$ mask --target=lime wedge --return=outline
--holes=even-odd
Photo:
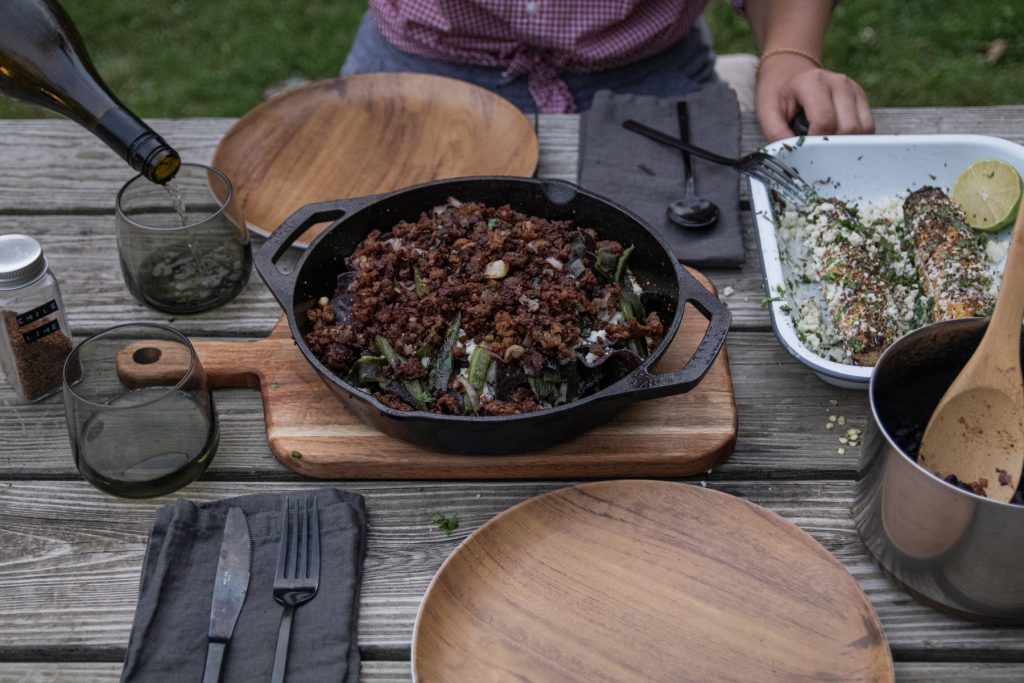
[[[1022,191],[1021,177],[1013,166],[1003,161],[995,159],[985,159],[973,163],[961,172],[954,185],[951,198],[964,212],[967,224],[976,229],[988,232],[994,232],[1004,227],[1014,220],[1020,202]]]

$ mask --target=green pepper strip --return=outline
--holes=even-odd
[[[426,410],[428,405],[432,400],[432,396],[422,386],[418,380],[412,379],[402,381],[403,385],[412,397],[414,405],[418,410]],[[391,367],[395,368],[405,360],[398,355],[389,341],[381,335],[377,335],[374,339],[374,343],[381,354]]]
[[[474,350],[470,358],[468,376],[468,380],[471,386],[479,393],[483,391],[487,376],[492,360],[491,352],[482,344],[479,344]]]
[[[562,378],[566,385],[566,401],[570,402],[579,398],[579,373],[576,361],[572,361],[562,366]]]
[[[461,323],[461,316],[457,313],[449,325],[442,345],[432,363],[429,378],[429,385],[431,389],[442,392],[447,390],[454,371],[454,350],[458,340]]]
[[[385,362],[384,358],[380,356],[371,356],[367,355],[359,358],[354,365],[352,369],[352,375],[356,383],[362,386],[367,386],[373,383],[379,384],[385,380],[382,370],[382,366]]]
[[[616,268],[614,281],[621,283],[627,262],[634,249],[634,245],[630,245],[619,256]]]
[[[417,267],[413,266],[413,271],[414,291],[417,296],[421,296],[426,290],[426,288],[420,277],[420,275]]]
[[[620,301],[619,306],[624,318],[627,323],[632,321],[641,319],[645,314],[641,303],[639,299],[631,289],[627,290],[623,289],[620,295]],[[646,342],[643,338],[630,340],[626,345],[639,359],[644,359],[648,354]]]
[[[527,380],[532,392],[538,400],[553,403],[554,399],[553,397],[557,395],[557,387],[553,384],[542,379],[528,376]]]
[[[607,279],[613,282],[618,281],[612,278],[614,278],[619,258],[614,252],[604,249],[600,249],[596,252],[594,269]]]
[[[557,401],[560,396],[560,387],[565,378],[562,370],[557,370],[546,368],[541,373],[540,377],[528,377],[527,380],[532,391],[538,400],[546,401],[553,404]]]

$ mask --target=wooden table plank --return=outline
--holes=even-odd
[[[82,482],[0,482],[0,508],[4,522],[0,535],[6,558],[0,565],[0,659],[47,659],[120,658],[128,638],[145,544],[154,508],[184,495],[195,500],[212,500],[254,492],[246,482],[200,482],[173,496],[147,501],[123,501],[101,494]],[[360,644],[367,659],[407,658],[411,631],[421,597],[436,570],[461,539],[495,514],[526,498],[562,486],[565,482],[541,483],[478,482],[434,483],[337,483],[366,496],[370,527],[360,618]],[[882,574],[861,543],[848,512],[853,489],[850,481],[747,481],[713,482],[712,486],[769,508],[800,526],[843,562],[875,605],[896,658],[906,660],[978,660],[1024,662],[1024,643],[1020,629],[986,627],[942,615],[917,603]],[[450,536],[443,536],[428,521],[435,511],[460,517],[460,527]],[[294,483],[260,483],[260,492],[279,492],[327,484]]]
[[[851,477],[855,474],[858,449],[847,447],[844,455],[837,454],[839,433],[825,428],[830,413],[847,418],[846,429],[866,427],[866,393],[837,389],[822,382],[781,347],[772,333],[735,331],[730,334],[728,348],[739,419],[738,438],[734,454],[715,472],[715,477],[738,478],[834,478]],[[58,395],[39,403],[27,405],[17,403],[10,385],[0,384],[0,478],[77,478],[70,452],[61,399]],[[220,479],[232,478],[293,480],[297,477],[274,460],[267,448],[261,402],[257,391],[240,389],[216,391],[215,398],[221,421],[221,446],[206,477]]]
[[[0,168],[4,169],[0,183],[0,213],[68,213],[79,214],[112,211],[115,195],[120,186],[134,173],[89,132],[69,121],[48,119],[28,120],[0,120]],[[878,132],[885,134],[928,133],[976,133],[993,135],[1024,143],[1024,104],[993,107],[878,109],[874,111]],[[541,115],[537,118],[540,149],[539,171],[541,176],[575,180],[578,134],[578,117],[574,115]],[[179,151],[185,161],[208,163],[219,140],[236,119],[225,118],[195,118],[191,119],[153,119],[148,122]],[[742,114],[741,119],[741,149],[745,152],[755,149],[764,141],[754,114]]]
[[[0,662],[0,683],[100,683],[120,680],[122,666],[120,662],[26,662],[10,663]],[[409,662],[395,661],[363,661],[361,667],[359,680],[363,683],[408,683],[412,681]]]
[[[947,683],[969,681],[976,683],[1018,683],[1024,679],[1024,664],[958,663],[935,663],[897,662],[895,666],[897,683]],[[100,683],[120,680],[121,663],[79,662],[26,662],[22,663],[0,663],[0,683],[46,683],[59,681],[63,683]],[[411,683],[410,663],[401,661],[363,661],[359,678],[364,683]]]

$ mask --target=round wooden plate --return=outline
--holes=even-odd
[[[444,563],[426,593],[415,624],[412,654],[413,676],[418,683],[481,681],[799,681],[893,681],[893,665],[886,640],[871,604],[854,579],[829,552],[793,524],[753,504],[719,492],[672,482],[627,480],[591,483],[554,491],[523,502],[492,519],[468,537]]]
[[[313,202],[381,193],[432,180],[474,175],[532,176],[539,156],[537,138],[531,122],[510,102],[487,90],[463,81],[431,75],[406,73],[372,73],[318,81],[270,99],[241,117],[219,142],[212,164],[230,177],[249,227],[266,236],[298,208]],[[311,230],[299,242],[308,243],[315,235]]]

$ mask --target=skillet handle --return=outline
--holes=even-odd
[[[718,297],[703,286],[685,271],[680,305],[690,302],[710,322],[697,349],[681,370],[660,374],[652,374],[642,367],[629,374],[627,386],[619,396],[642,400],[684,393],[696,386],[708,371],[724,345],[731,321],[731,313]]]
[[[253,259],[255,269],[283,308],[288,311],[293,304],[292,297],[299,268],[294,268],[290,273],[284,273],[276,266],[277,262],[288,248],[311,226],[328,221],[336,222],[348,214],[360,209],[376,200],[379,196],[327,201],[306,205],[297,210],[270,234]]]

